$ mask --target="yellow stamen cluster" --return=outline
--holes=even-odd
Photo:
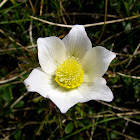
[[[75,88],[81,85],[83,81],[83,78],[84,72],[82,68],[82,66],[79,61],[79,60],[74,57],[72,57],[68,59],[58,66],[56,71],[55,74],[55,81],[62,87],[64,87],[68,89],[73,88]]]

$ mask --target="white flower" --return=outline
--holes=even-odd
[[[90,100],[95,100],[112,101],[113,95],[109,88],[106,84],[106,80],[102,77],[107,70],[110,63],[116,56],[113,52],[109,51],[103,47],[99,46],[92,48],[92,45],[89,39],[85,30],[84,26],[80,25],[75,25],[70,31],[68,35],[66,35],[61,41],[59,38],[52,36],[53,37],[40,38],[37,40],[38,48],[38,54],[39,62],[41,67],[35,68],[24,82],[28,91],[33,92],[37,92],[44,97],[48,98],[54,102],[54,103],[61,111],[63,113],[67,112],[71,107],[78,103],[86,102]]]

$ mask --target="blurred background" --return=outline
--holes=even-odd
[[[94,139],[109,140],[113,139],[116,140],[133,140],[140,139],[140,13],[140,0],[75,0],[0,0],[0,140],[50,140],[63,139],[74,140],[90,140]],[[86,27],[86,31],[94,47],[95,46],[100,45],[116,53],[117,57],[114,59],[104,77],[107,81],[107,84],[113,92],[114,96],[114,100],[110,103],[99,101],[90,101],[86,103],[76,105],[65,114],[61,114],[58,108],[48,99],[43,98],[37,93],[28,93],[23,83],[24,79],[26,79],[33,68],[39,66],[37,52],[37,48],[36,41],[39,37],[56,36],[62,39],[65,35],[69,32],[70,28],[47,24],[45,21],[49,21],[55,23],[70,25],[81,24],[79,25],[94,24],[89,27]],[[102,23],[99,25],[95,23]],[[105,22],[109,24],[104,24]]]

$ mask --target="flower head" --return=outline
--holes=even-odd
[[[65,37],[61,41],[59,38],[52,36],[53,37],[40,38],[37,40],[38,48],[38,54],[39,62],[41,67],[35,68],[24,82],[28,91],[33,92],[37,92],[44,97],[48,98],[54,102],[54,103],[61,111],[63,113],[67,112],[70,108],[79,102],[86,102],[90,100],[95,100],[112,101],[113,95],[109,88],[106,84],[106,80],[102,77],[107,70],[110,63],[116,56],[114,53],[108,50],[103,47],[99,46],[92,48],[92,45],[85,31],[84,26],[80,25],[75,25]]]

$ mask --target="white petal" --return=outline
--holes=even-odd
[[[60,87],[56,86],[56,88],[54,88],[50,91],[48,97],[49,95],[49,97],[60,110],[62,113],[66,113],[68,110],[69,109],[76,104],[81,100],[82,96],[78,91],[77,89],[69,90],[67,90],[59,86]]]
[[[24,83],[26,87],[29,92],[37,92],[42,96],[46,98],[48,98],[48,92],[50,88],[51,82],[50,84],[51,78],[53,76],[48,75],[44,72],[43,72],[41,68],[35,68],[28,77],[28,78],[24,80]]]
[[[33,92],[37,92],[42,96],[46,98],[48,98],[59,108],[62,113],[66,113],[68,110],[69,109],[76,104],[81,100],[82,96],[78,91],[77,89],[69,90],[63,88],[58,85],[54,80],[54,76],[49,75],[44,72],[43,72],[41,68],[37,68],[33,70],[29,76],[24,82],[25,85],[28,91]]]
[[[57,66],[61,64],[66,58],[66,49],[64,44],[59,38],[55,37],[48,37],[44,38],[40,38],[37,40],[38,48],[38,52],[39,62],[41,66],[41,68],[48,74],[52,74],[52,76],[57,68]]]
[[[87,51],[92,48],[92,46],[91,42],[88,37],[86,31],[85,33],[85,29],[84,26],[80,25],[75,25],[70,31],[63,39],[62,41],[63,41],[67,49],[67,56],[72,56],[76,57],[80,59],[84,56]]]
[[[98,83],[95,83],[91,84],[92,83],[86,84],[84,82],[81,86],[81,88],[79,88],[79,92],[83,95],[83,97],[80,102],[86,102],[92,100],[100,100],[109,102],[113,100],[113,94],[109,87],[108,86],[103,84],[104,83],[100,83],[98,80]]]
[[[105,73],[107,70],[109,66],[109,65],[114,58],[116,57],[115,53],[112,52],[103,47],[99,46],[98,46],[96,47],[95,47],[91,49],[87,52],[85,56],[81,61],[82,66],[85,74],[86,75],[88,76],[89,82],[93,81],[93,78],[100,77],[102,77]]]

